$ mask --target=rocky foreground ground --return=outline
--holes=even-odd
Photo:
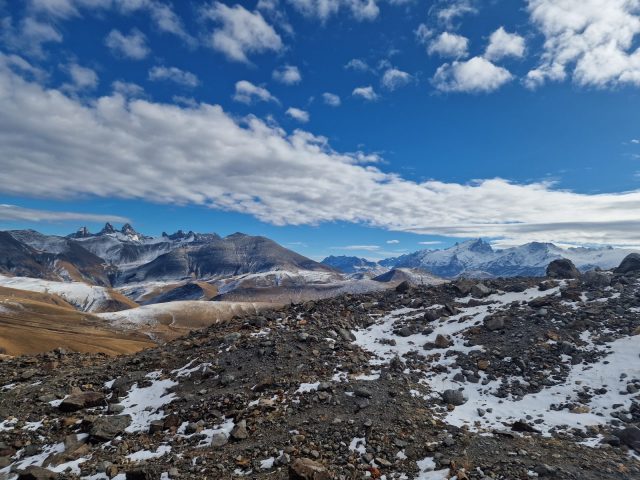
[[[539,477],[569,479],[640,479],[640,266],[632,262],[616,272],[593,272],[580,276],[562,263],[549,273],[553,278],[462,281],[427,288],[402,284],[395,290],[303,303],[221,324],[138,354],[114,358],[56,351],[40,356],[11,358],[0,362],[0,479],[178,479],[285,478],[309,480],[374,478],[391,479],[522,479]]]

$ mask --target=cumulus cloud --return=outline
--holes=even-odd
[[[509,71],[504,68],[497,66],[490,61],[482,57],[474,57],[466,61],[456,61],[442,65],[437,70],[432,80],[434,86],[439,90],[445,92],[489,93],[496,90],[513,79],[513,77]]]
[[[429,11],[431,16],[435,17],[438,21],[448,27],[452,27],[455,21],[459,18],[466,15],[477,13],[477,9],[474,5],[473,0],[441,0],[431,7]]]
[[[176,67],[155,66],[149,70],[148,79],[154,81],[170,81],[186,87],[192,88],[198,86],[200,82],[197,76],[190,72],[182,70]]]
[[[521,36],[517,34],[509,33],[502,27],[500,27],[491,34],[487,48],[484,57],[489,60],[496,61],[508,56],[519,58],[523,57],[525,52],[525,39]]]
[[[293,119],[302,123],[307,123],[311,117],[308,112],[295,107],[291,107],[286,110],[286,114]]]
[[[376,0],[288,0],[288,2],[297,10],[304,15],[311,18],[316,18],[324,22],[329,18],[337,13],[342,9],[348,10],[356,20],[362,21],[365,20],[373,20],[377,18],[380,11]]]
[[[15,25],[10,17],[0,18],[0,40],[9,49],[39,57],[44,56],[43,46],[48,43],[60,43],[63,39],[62,35],[53,25],[35,19],[31,17],[27,17],[23,19]]]
[[[556,189],[549,183],[519,184],[496,178],[462,184],[433,180],[417,182],[363,163],[355,156],[332,149],[327,139],[299,129],[291,132],[252,116],[240,119],[225,112],[220,106],[201,103],[192,108],[128,98],[118,94],[82,101],[24,78],[7,65],[6,56],[0,54],[0,166],[4,175],[0,190],[3,195],[60,199],[95,197],[133,199],[176,205],[192,204],[253,215],[260,220],[277,225],[318,224],[324,222],[351,222],[397,231],[464,237],[478,236],[523,241],[533,240],[575,243],[640,244],[640,190],[622,193],[585,194]]]
[[[257,86],[250,82],[245,80],[236,82],[235,87],[235,92],[233,98],[236,101],[241,103],[250,104],[255,101],[272,102],[279,103],[278,99],[274,96],[265,88]]]
[[[364,61],[360,59],[354,58],[349,61],[344,67],[346,69],[364,72],[372,70],[370,66]]]
[[[272,77],[277,81],[286,85],[292,85],[300,83],[302,79],[302,77],[297,66],[285,65],[273,71]]]
[[[358,87],[353,90],[352,95],[363,99],[369,101],[375,101],[379,99],[378,95],[375,91],[372,86],[366,86],[364,87]]]
[[[408,73],[400,70],[396,68],[388,68],[384,73],[382,77],[381,82],[382,86],[388,90],[392,91],[405,86],[409,84],[414,78]]]
[[[126,223],[131,221],[128,218],[114,215],[107,215],[86,213],[43,210],[24,208],[19,206],[7,204],[0,204],[0,220],[7,221],[47,222],[76,221],[97,222],[95,223],[110,222]]]
[[[231,7],[218,2],[216,2],[204,10],[204,16],[213,20],[220,26],[212,32],[210,39],[210,46],[224,54],[229,60],[249,63],[248,54],[261,53],[270,51],[279,52],[283,47],[282,39],[272,26],[268,24],[259,11],[252,12],[239,5]]]
[[[560,2],[552,0],[529,0],[528,9],[532,23],[538,28],[545,38],[540,64],[528,73],[524,84],[533,89],[549,81],[563,81],[569,76],[577,85],[601,88],[626,84],[640,86],[640,51],[635,40],[640,31],[640,5],[637,0],[567,0]]]
[[[430,55],[436,54],[443,57],[456,58],[462,58],[467,56],[468,40],[466,37],[456,34],[448,32],[443,32],[432,41],[429,44],[427,50]]]
[[[126,82],[118,80],[112,83],[112,87],[113,91],[120,94],[124,96],[135,97],[140,97],[145,95],[144,88],[137,84],[130,82]]]
[[[112,29],[105,39],[105,45],[116,55],[136,60],[144,59],[148,55],[150,51],[146,43],[146,37],[143,33],[136,29],[134,29],[127,35],[116,29]]]
[[[65,84],[65,89],[78,91],[81,90],[88,90],[96,88],[99,81],[97,73],[92,68],[84,67],[76,63],[73,63],[67,66],[67,71],[72,82]]]
[[[341,105],[341,100],[339,96],[335,94],[327,92],[326,92],[322,94],[322,96],[324,103],[328,105],[333,107],[337,107]]]
[[[156,27],[160,31],[178,36],[187,43],[193,45],[196,41],[186,31],[180,18],[167,3],[156,0],[30,0],[29,7],[31,11],[38,14],[43,14],[58,20],[81,16],[83,11],[92,12],[100,12],[108,10],[114,10],[124,14],[146,12],[150,17]]]

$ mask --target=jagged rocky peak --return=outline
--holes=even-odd
[[[140,236],[140,234],[132,227],[130,223],[125,223],[121,229],[121,233],[125,235],[132,236]]]
[[[162,237],[167,238],[171,240],[182,240],[190,237],[194,237],[197,235],[191,230],[184,232],[181,228],[174,233],[172,234],[168,234],[165,232],[162,233]]]
[[[91,236],[91,234],[89,230],[86,226],[83,226],[78,229],[72,236],[76,238],[85,238]]]
[[[108,221],[103,228],[98,234],[98,235],[111,234],[116,233],[116,230]]]
[[[479,238],[477,239],[471,240],[458,244],[461,247],[466,247],[468,250],[476,252],[489,253],[493,252],[493,249],[490,244],[486,242],[483,239]]]

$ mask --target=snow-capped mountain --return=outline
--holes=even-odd
[[[422,250],[398,257],[384,260],[378,263],[389,268],[421,268],[441,277],[452,278],[463,276],[480,278],[487,277],[543,276],[547,266],[553,259],[566,258],[572,261],[579,269],[584,271],[595,268],[609,269],[618,265],[623,258],[634,250],[607,247],[597,248],[562,248],[550,243],[533,242],[511,248],[495,249],[488,243],[479,239],[454,244],[451,248],[439,250]]]
[[[45,235],[31,230],[5,232],[3,249],[6,257],[0,264],[0,272],[57,280],[72,280],[91,281],[91,277],[83,271],[92,268],[100,278],[99,285],[118,286],[134,282],[172,281],[195,279],[215,279],[247,274],[277,271],[296,272],[300,271],[323,272],[338,274],[335,270],[296,253],[279,245],[268,238],[237,233],[223,238],[216,234],[202,234],[179,231],[170,235],[164,233],[159,237],[151,237],[140,234],[131,225],[125,224],[119,231],[108,222],[100,232],[93,234],[84,227],[66,237]],[[56,271],[55,264],[66,267],[67,275],[62,275]],[[76,274],[76,263],[83,267],[82,275]]]

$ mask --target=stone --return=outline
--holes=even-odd
[[[110,441],[123,432],[131,423],[131,417],[128,415],[118,415],[116,416],[110,416],[98,417],[92,424],[89,432],[90,437],[93,441],[102,442]]]
[[[482,283],[478,283],[474,285],[473,285],[470,291],[471,295],[476,298],[482,298],[487,296],[491,294],[491,290],[487,286]]]
[[[465,399],[463,392],[459,390],[449,389],[443,392],[442,397],[445,403],[456,406],[462,405],[462,404],[466,403],[467,399]]]
[[[435,339],[434,344],[437,348],[447,348],[453,344],[453,343],[450,337],[442,335],[443,334],[438,334]]]
[[[609,276],[605,273],[594,270],[586,271],[582,276],[583,283],[591,287],[600,288],[604,288],[610,286],[611,281]]]
[[[87,408],[97,407],[105,404],[105,395],[99,392],[87,391],[71,395],[64,399],[58,407],[61,412],[72,412]]]
[[[493,317],[487,317],[484,321],[484,325],[488,330],[493,331],[500,330],[505,328],[505,325],[504,318],[500,317],[495,317],[491,316]]]
[[[547,267],[546,272],[546,276],[550,278],[559,279],[567,279],[578,278],[580,277],[580,273],[573,263],[569,260],[564,258],[560,258],[552,261]]]
[[[18,476],[18,480],[53,480],[57,478],[57,473],[56,473],[44,468],[36,466],[31,466],[20,472]]]
[[[620,264],[614,271],[615,273],[620,274],[624,274],[636,272],[640,271],[640,254],[636,253],[631,253],[624,258]]]
[[[297,458],[289,467],[289,480],[330,480],[331,476],[325,467],[321,464],[309,458]]]
[[[217,433],[213,435],[211,445],[212,447],[217,448],[221,447],[227,444],[228,442],[228,438],[226,434],[222,433]]]
[[[242,440],[247,439],[249,435],[247,429],[246,424],[246,420],[241,420],[232,430],[230,436],[235,440]]]
[[[409,281],[405,280],[396,286],[395,291],[398,293],[405,293],[412,289],[414,287],[413,286]]]
[[[640,454],[640,428],[632,426],[615,433],[615,435],[619,438],[621,443],[631,448]]]

